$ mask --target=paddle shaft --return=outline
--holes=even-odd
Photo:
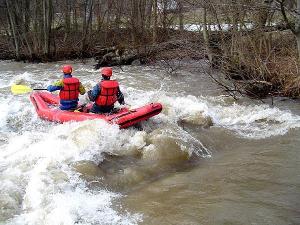
[[[34,90],[48,90],[45,88],[33,88],[35,89],[31,89]]]

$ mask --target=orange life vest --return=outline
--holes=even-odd
[[[64,78],[63,81],[63,86],[61,90],[60,91],[59,96],[61,100],[77,100],[79,95],[79,88],[80,84],[79,79],[75,78],[76,77],[72,77],[70,78]]]
[[[104,80],[99,83],[99,87],[101,87],[100,91],[100,95],[97,98],[95,102],[97,105],[102,106],[112,106],[117,100],[117,94],[119,85],[117,81],[115,80]]]

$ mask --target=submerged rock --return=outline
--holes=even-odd
[[[211,117],[203,114],[202,112],[198,112],[198,113],[193,114],[182,118],[179,122],[181,124],[191,124],[201,126],[205,128],[208,128],[213,125],[213,123]]]

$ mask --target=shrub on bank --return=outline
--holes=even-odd
[[[299,61],[297,58],[297,50],[295,38],[291,32],[285,31],[280,31],[266,32],[256,31],[242,34],[240,32],[237,36],[231,35],[231,38],[225,41],[218,43],[224,43],[223,45],[219,45],[219,58],[223,59],[220,64],[223,71],[232,81],[243,85],[239,85],[243,92],[254,97],[265,97],[269,95],[274,96],[281,95],[279,96],[300,97]]]

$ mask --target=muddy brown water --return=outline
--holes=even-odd
[[[40,120],[36,115],[27,95],[12,96],[9,89],[13,83],[21,83],[37,87],[45,87],[60,77],[59,68],[65,63],[72,63],[76,74],[87,88],[91,88],[99,78],[99,72],[92,70],[93,60],[42,64],[26,64],[7,61],[0,62],[0,181],[0,224],[259,224],[300,224],[300,218],[300,139],[300,101],[279,98],[274,99],[274,106],[270,105],[271,99],[266,99],[264,103],[246,98],[235,101],[224,95],[221,91],[202,70],[205,65],[195,61],[182,65],[182,69],[176,74],[167,74],[163,68],[156,66],[130,66],[114,68],[116,78],[120,81],[127,103],[135,107],[154,101],[162,102],[164,109],[162,114],[139,125],[139,127],[122,130],[101,121],[89,121],[77,123],[57,124]],[[86,101],[85,97],[81,97],[80,101]]]

